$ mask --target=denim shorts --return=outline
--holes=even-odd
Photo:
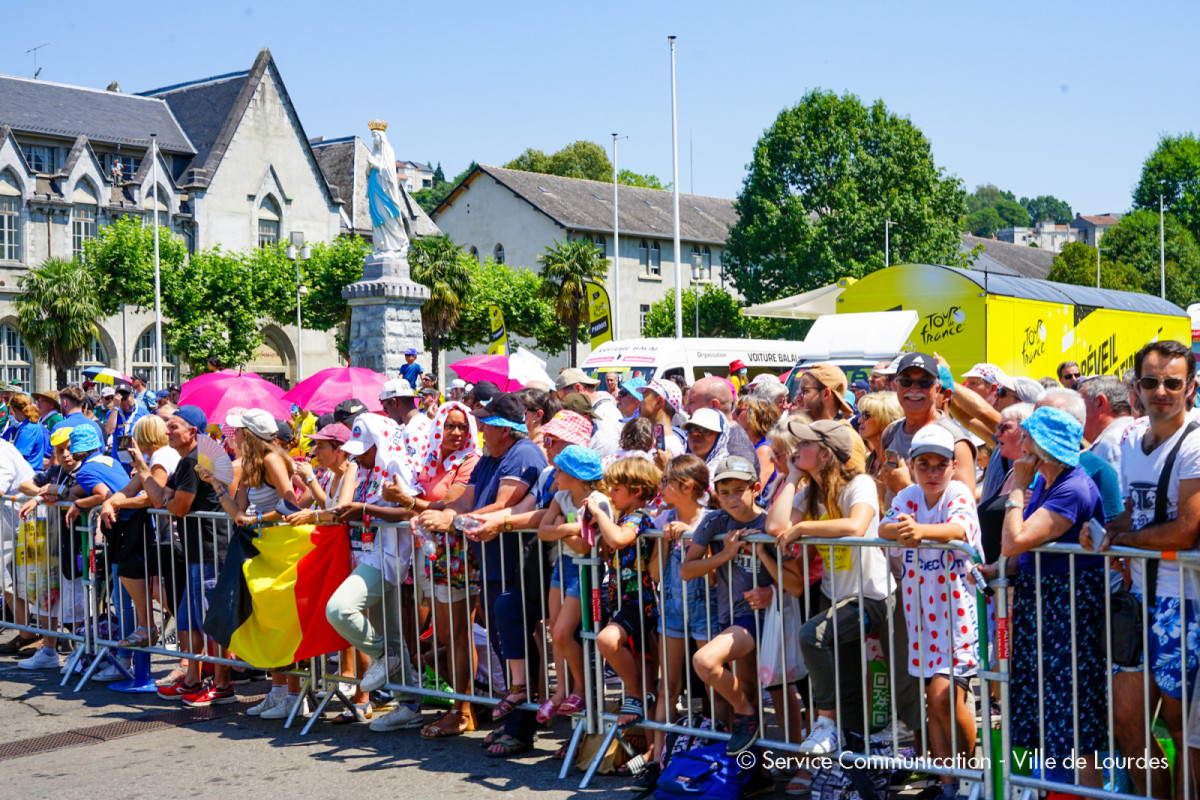
[[[202,564],[188,564],[188,574],[186,587],[178,605],[176,621],[177,629],[181,631],[188,630],[201,631],[203,618],[208,605],[208,600],[216,585],[217,571],[215,565],[207,562]]]
[[[581,598],[581,590],[580,567],[573,559],[565,556],[563,558],[556,560],[550,581],[550,587],[560,589],[564,597]]]
[[[690,635],[692,639],[698,642],[708,642],[727,626],[727,621],[718,619],[715,594],[706,608],[703,599],[687,603],[686,632],[682,602],[660,602],[660,618],[659,629],[662,634],[673,638],[682,639]]]

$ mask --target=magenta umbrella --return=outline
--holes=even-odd
[[[227,415],[232,408],[258,408],[268,411],[276,419],[289,419],[291,415],[290,405],[283,400],[284,390],[253,373],[239,373],[231,371],[222,371],[233,374],[209,373],[187,381],[181,388],[180,405],[194,405],[203,410],[211,423],[224,424]]]
[[[365,368],[337,367],[319,371],[295,386],[283,396],[283,400],[315,414],[331,413],[339,402],[349,399],[356,399],[363,403],[371,412],[383,411],[378,397],[383,385],[388,380],[386,376]]]
[[[493,381],[503,392],[516,391],[524,388],[524,384],[517,379],[509,377],[509,357],[505,355],[485,354],[471,356],[449,365],[461,379],[469,383],[476,383],[482,380]]]

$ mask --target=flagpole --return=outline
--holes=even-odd
[[[153,230],[154,244],[154,285],[155,307],[155,386],[156,390],[162,390],[164,386],[162,372],[163,353],[162,348],[162,330],[159,235],[158,212],[159,199],[158,194],[157,147],[156,134],[151,134],[152,184],[154,218]]]
[[[675,35],[669,36],[671,64],[672,143],[673,159],[673,238],[675,273],[675,339],[682,339],[682,270],[680,256],[679,186],[678,165],[677,117],[676,106],[675,53]]]
[[[613,141],[613,200],[614,214],[613,231],[614,237],[612,267],[613,265],[614,295],[619,305],[620,301],[619,258],[619,227],[618,204],[618,181],[617,148],[618,135],[615,131],[612,135]],[[620,316],[620,310],[619,306],[613,314],[613,338],[619,340]]]
[[[1165,245],[1164,222],[1164,197],[1160,193],[1160,297],[1165,300]]]

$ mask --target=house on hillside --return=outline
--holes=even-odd
[[[1109,228],[1117,225],[1124,214],[1109,213],[1100,215],[1088,216],[1077,214],[1075,219],[1069,225],[1078,232],[1078,241],[1095,247]]]
[[[1022,227],[1011,227],[998,230],[995,236],[998,240],[1009,243],[1028,246],[1035,246],[1041,249],[1055,253],[1061,252],[1063,245],[1069,242],[1078,241],[1079,231],[1069,225],[1058,225],[1049,220],[1038,222],[1034,228]]]
[[[431,215],[439,227],[481,262],[490,257],[498,264],[537,270],[537,258],[558,240],[590,240],[604,258],[613,259],[613,184],[480,165],[467,175]],[[672,192],[623,185],[618,187],[619,237],[619,293],[611,267],[607,283],[616,315],[615,328],[621,339],[638,337],[651,305],[675,286],[674,266]],[[737,217],[732,200],[681,193],[679,202],[680,214],[682,280],[685,289],[691,285],[693,264],[717,285],[723,284],[722,257],[726,238]]]
[[[396,162],[397,177],[400,184],[409,194],[433,188],[434,170],[431,164],[413,161],[401,160]]]

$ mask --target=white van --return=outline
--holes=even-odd
[[[877,362],[894,360],[900,353],[914,349],[909,338],[919,319],[917,310],[897,310],[893,311],[836,314],[822,316],[816,319],[805,340],[797,345],[800,353],[788,378],[789,389],[794,397],[798,376],[816,363],[832,363],[842,368],[847,377],[848,384],[868,380],[872,368]]]
[[[768,371],[781,376],[800,358],[800,344],[786,341],[724,338],[647,338],[612,341],[602,344],[591,353],[580,367],[594,378],[599,373],[618,372],[621,382],[638,376],[648,381],[657,378],[669,379],[681,374],[688,385],[706,376],[727,377],[730,363],[739,359],[747,366],[750,377]]]

